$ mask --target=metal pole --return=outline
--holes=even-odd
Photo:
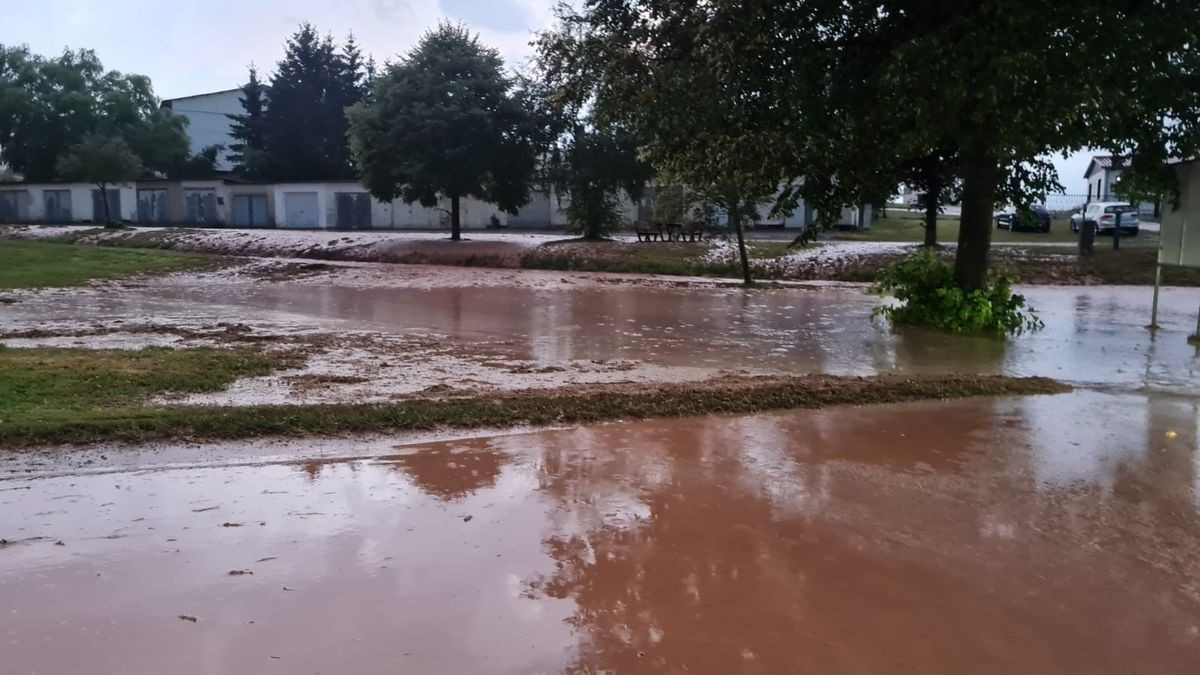
[[[1116,214],[1115,227],[1113,233],[1113,250],[1119,250],[1120,246],[1120,237],[1122,213],[1119,209]]]
[[[1161,264],[1156,263],[1152,309],[1152,319],[1149,328],[1153,330],[1158,328],[1157,319],[1159,300],[1159,295],[1162,272],[1162,268]]]

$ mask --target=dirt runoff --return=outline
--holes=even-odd
[[[696,244],[638,243],[625,235],[606,242],[566,240],[558,233],[465,232],[463,242],[450,242],[445,233],[386,230],[354,231],[253,230],[145,227],[112,230],[85,226],[0,226],[0,239],[65,239],[83,244],[153,248],[234,256],[300,259],[357,263],[392,263],[487,268],[510,270],[526,268],[638,272],[729,278],[738,277],[736,248],[730,240],[719,238]],[[754,276],[761,280],[870,282],[886,266],[921,249],[916,243],[827,241],[813,245],[750,258]],[[1080,260],[1073,246],[997,245],[991,249],[994,266],[1013,270],[1025,284],[1092,285],[1107,283],[1151,283],[1155,251],[1152,247],[1132,247],[1116,261]],[[1200,276],[1177,275],[1168,281],[1185,285],[1200,284]],[[305,275],[302,266],[296,264],[278,273]],[[941,248],[943,259],[952,263],[954,245]]]

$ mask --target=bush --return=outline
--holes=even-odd
[[[873,316],[880,316],[900,325],[923,325],[956,332],[982,332],[1006,335],[1013,335],[1042,328],[1043,324],[1034,311],[1027,307],[1024,296],[1011,291],[1015,276],[1006,272],[992,274],[988,289],[966,292],[955,284],[952,270],[932,252],[923,251],[890,265],[881,271],[871,289],[875,294],[894,296],[902,304],[881,306],[874,310]]]

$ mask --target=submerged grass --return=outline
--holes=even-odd
[[[685,385],[608,385],[442,400],[418,399],[386,404],[217,407],[132,407],[83,411],[71,416],[35,417],[5,415],[0,424],[0,446],[102,442],[136,442],[177,439],[232,439],[269,435],[296,436],[316,434],[402,431],[442,428],[504,427],[725,413],[751,413],[760,411],[982,396],[1064,393],[1068,388],[1050,379],[966,375],[854,378],[815,375],[789,378],[732,378]]]
[[[211,268],[222,263],[219,258],[197,254],[129,248],[97,247],[58,242],[34,241],[0,241],[0,289],[37,288],[78,286],[94,280],[111,280],[143,274],[158,274]]]

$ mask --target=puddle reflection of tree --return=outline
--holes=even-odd
[[[407,454],[379,458],[377,462],[403,471],[411,477],[415,485],[428,494],[444,501],[453,501],[495,484],[509,456],[505,453],[492,447],[490,439],[473,439],[421,447]]]
[[[945,440],[969,437],[986,427],[991,417],[952,416],[939,428],[924,422],[918,410],[874,409],[866,419],[854,408],[735,418],[716,417],[596,428],[544,449],[540,474],[541,490],[559,503],[545,546],[558,571],[531,582],[531,594],[573,600],[578,608],[570,623],[586,635],[576,667],[582,672],[597,668],[671,669],[690,662],[715,672],[737,672],[753,662],[756,667],[790,669],[789,661],[815,645],[803,637],[808,612],[832,610],[851,627],[853,612],[833,608],[846,598],[813,584],[846,585],[846,564],[867,577],[878,574],[872,554],[844,548],[862,535],[847,531],[847,541],[816,534],[839,521],[847,502],[857,500],[863,487],[833,467],[847,462],[883,465],[887,470],[956,472],[967,443]],[[904,595],[915,604],[922,603],[920,581]]]
[[[1121,626],[1170,653],[1178,634],[1163,630],[1156,598],[1187,574],[1185,567],[1144,570],[1135,560],[1162,553],[1161,536],[1174,533],[1191,542],[1197,537],[1175,527],[1107,529],[1113,521],[1086,513],[1097,508],[1094,494],[1078,493],[1086,503],[1070,504],[1072,492],[1046,491],[1037,485],[1029,451],[1010,446],[1038,442],[1028,423],[995,400],[976,401],[603,426],[546,439],[538,476],[542,493],[555,498],[545,548],[557,571],[528,581],[530,595],[574,601],[572,624],[582,637],[576,661],[567,670],[674,670],[696,665],[713,672],[793,672],[800,663],[819,670],[857,664],[852,670],[886,669],[901,663],[941,663],[949,670],[969,670],[983,655],[1007,666],[1063,664],[1062,653],[1101,670],[1106,658],[1131,654],[1094,646],[1104,622],[1065,628],[1061,615],[1046,608],[1069,606],[1081,616],[1127,614]],[[1146,480],[1179,467],[1173,460],[1163,467],[1147,466]],[[1174,617],[1193,607],[1186,602],[1173,608]],[[1093,518],[1089,528],[1071,519]],[[999,586],[1023,591],[996,594]],[[1032,639],[1055,632],[1056,640]]]

